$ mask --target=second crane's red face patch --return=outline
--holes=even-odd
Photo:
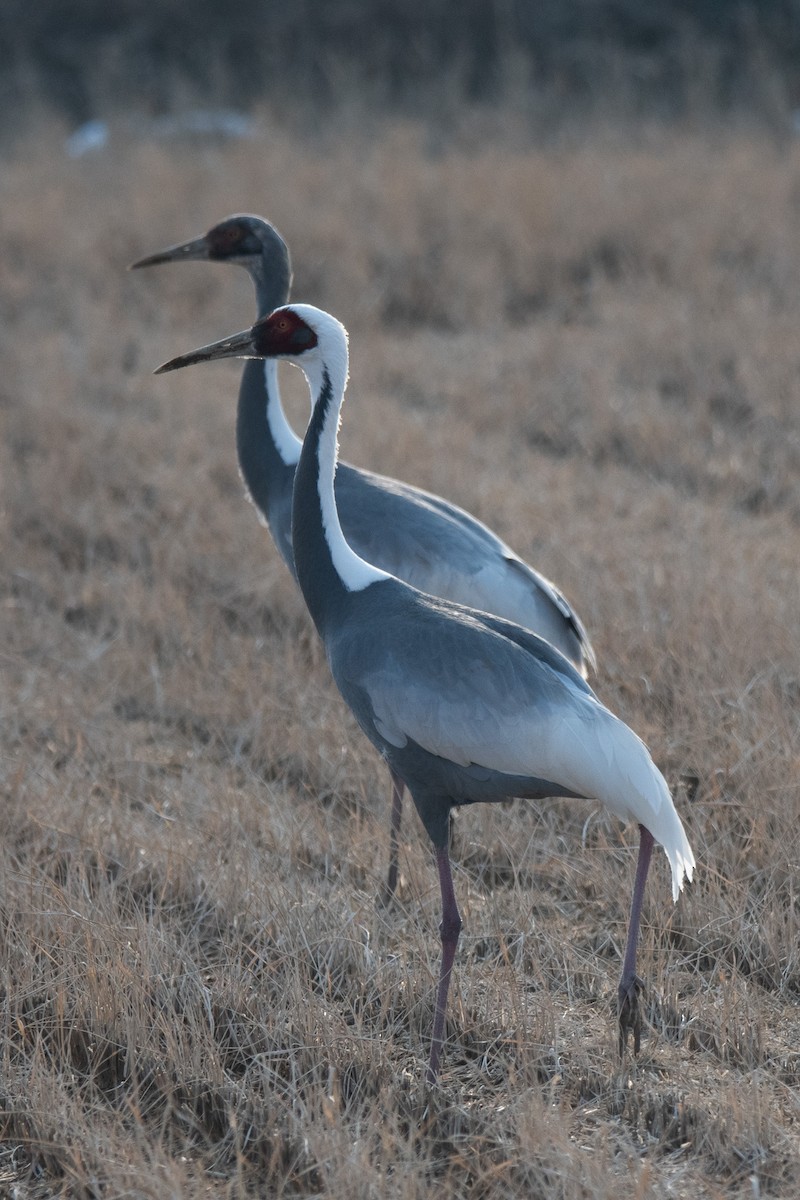
[[[206,235],[210,257],[217,259],[224,259],[235,255],[241,251],[241,247],[247,235],[247,231],[239,220],[232,218],[215,225]]]
[[[205,236],[205,242],[208,248],[208,258],[218,261],[245,259],[260,256],[265,248],[258,233],[268,230],[269,226],[259,218],[245,214],[240,214],[228,218],[211,228]]]
[[[318,340],[315,332],[290,306],[277,310],[253,325],[253,345],[257,353],[267,356],[284,355],[295,356],[317,346]]]

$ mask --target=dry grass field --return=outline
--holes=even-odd
[[[800,1195],[800,635],[800,146],[734,130],[610,133],[532,147],[519,129],[465,124],[449,138],[397,122],[293,136],[265,113],[258,140],[236,144],[152,143],[119,129],[105,153],[71,162],[51,125],[7,152],[0,171],[2,744],[0,832],[0,1195],[29,1200],[51,1197],[541,1197],[549,1200]],[[640,1057],[617,1060],[614,1006],[638,838],[591,803],[478,807],[458,815],[453,874],[465,924],[454,976],[441,1086],[423,1085],[438,957],[439,892],[428,844],[408,806],[397,907],[376,904],[387,861],[387,775],[338,698],[299,595],[241,490],[232,439],[239,366],[229,362],[153,378],[163,359],[251,324],[255,307],[246,275],[205,263],[127,274],[128,262],[244,209],[273,219],[294,252],[295,297],[329,308],[350,328],[352,381],[341,433],[347,459],[433,489],[476,511],[568,593],[589,628],[599,657],[598,695],[644,737],[671,784],[699,861],[695,880],[673,908],[666,861],[659,851],[649,882],[641,948],[648,1023]],[[297,423],[307,410],[300,374],[285,370]]]

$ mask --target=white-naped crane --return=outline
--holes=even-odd
[[[334,483],[338,512],[348,543],[366,560],[426,592],[493,613],[531,629],[558,647],[584,676],[596,665],[593,651],[582,623],[557,587],[520,558],[483,523],[445,499],[396,480],[340,463]],[[241,472],[251,500],[270,530],[279,552],[296,579],[291,540],[292,487],[302,444],[288,421],[281,402],[276,360],[246,362],[240,386],[236,424],[236,443]],[[203,260],[238,264],[246,269],[254,284],[259,318],[288,302],[292,278],[288,246],[273,225],[256,215],[235,214],[214,226],[204,235],[133,262],[132,269],[166,263]],[[396,888],[403,784],[393,773],[389,868],[385,896],[390,899]]]
[[[448,848],[449,814],[454,805],[553,796],[599,799],[621,819],[639,823],[640,842],[629,929],[618,993],[621,1052],[631,1030],[638,1052],[641,1026],[635,956],[643,894],[654,840],[662,844],[671,866],[673,899],[693,872],[694,856],[665,781],[639,737],[602,705],[575,667],[547,641],[516,623],[421,592],[362,558],[348,542],[340,524],[334,487],[338,448],[338,428],[348,371],[347,334],[340,322],[312,306],[297,304],[280,308],[248,330],[169,361],[158,372],[208,360],[235,356],[283,359],[303,368],[314,404],[294,483],[292,537],[297,580],[325,648],[334,680],[365,734],[408,788],[434,846],[442,898],[442,955],[428,1070],[429,1081],[437,1077],[443,1043],[450,976],[462,924],[453,887]]]

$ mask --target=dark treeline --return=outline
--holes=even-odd
[[[0,102],[6,115],[35,95],[78,122],[116,104],[165,113],[178,97],[243,107],[265,100],[326,106],[350,89],[381,105],[425,107],[442,95],[475,102],[536,93],[591,103],[619,95],[635,110],[677,115],[698,98],[723,111],[738,106],[791,106],[800,88],[800,0],[501,0],[236,0],[36,0],[5,0],[0,6]]]

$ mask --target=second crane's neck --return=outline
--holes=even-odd
[[[302,447],[302,439],[298,437],[288,420],[284,411],[279,388],[277,360],[269,359],[256,364],[263,369],[264,411],[269,435],[283,464],[288,467],[296,467],[299,460]]]
[[[331,610],[346,594],[361,591],[374,583],[392,578],[356,554],[344,537],[335,500],[334,482],[338,453],[338,429],[347,376],[347,351],[343,338],[326,349],[326,353],[303,367],[314,402],[312,414],[295,477],[293,505],[293,547],[298,580],[315,624],[322,629]]]
[[[269,452],[274,452],[285,467],[296,468],[303,443],[290,424],[284,411],[279,389],[277,360],[256,360],[247,363],[244,369],[245,376],[250,375],[249,386],[240,391],[240,406],[247,404],[251,411],[245,415],[247,424],[254,430],[260,429],[260,436],[269,439]],[[282,253],[271,242],[261,257],[249,263],[248,270],[255,288],[258,317],[263,318],[288,301],[291,284],[291,270],[287,251],[281,241]]]
[[[283,412],[277,388],[277,365],[275,361],[252,359],[245,363],[240,385],[236,424],[237,452],[242,476],[253,502],[268,522],[274,506],[291,486],[302,443],[291,428]]]

